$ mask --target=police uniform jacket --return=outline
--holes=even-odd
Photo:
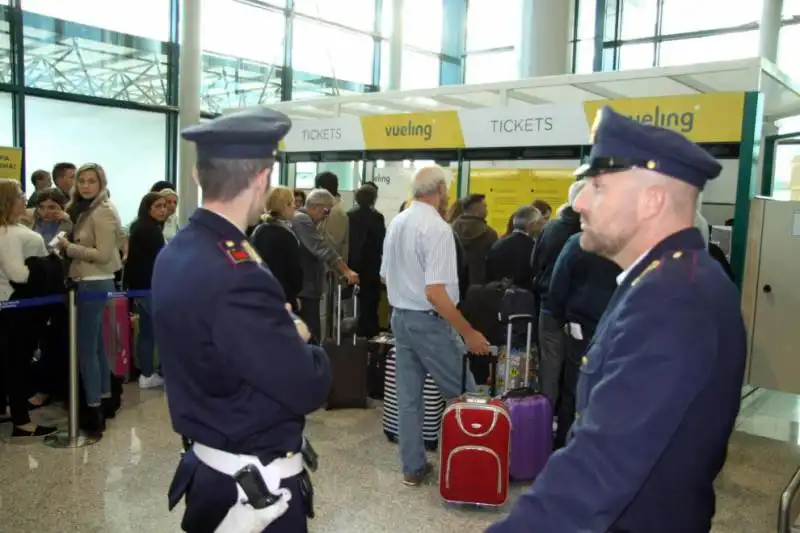
[[[327,358],[320,348],[308,345],[301,339],[285,306],[286,299],[282,288],[257,255],[244,245],[245,235],[228,220],[201,207],[192,216],[188,225],[162,250],[155,264],[152,286],[155,330],[169,391],[167,395],[174,431],[191,440],[231,453],[257,455],[265,462],[301,448],[305,415],[319,408],[325,400],[332,380]]]

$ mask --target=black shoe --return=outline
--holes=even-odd
[[[57,429],[55,427],[43,426],[37,426],[35,430],[32,431],[28,431],[15,426],[11,436],[12,441],[18,440],[42,438],[56,433]]]
[[[115,418],[117,412],[120,408],[121,402],[121,398],[112,397],[110,398],[103,398],[101,406],[104,418],[108,420]]]
[[[99,438],[106,429],[105,419],[102,406],[90,406],[81,414],[80,421],[80,429],[87,433],[88,436],[95,438]]]

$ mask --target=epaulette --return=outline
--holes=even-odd
[[[646,274],[661,267],[666,261],[676,261],[685,258],[686,254],[682,250],[678,250],[666,254],[660,259],[655,259],[632,281],[631,286],[635,286]]]
[[[238,243],[231,240],[224,240],[219,242],[219,246],[231,263],[231,264],[235,265],[248,262],[253,262],[258,264],[262,263],[262,259],[247,239]]]

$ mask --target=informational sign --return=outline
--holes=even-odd
[[[18,148],[8,147],[0,147],[0,178],[21,181],[22,155],[22,150]]]
[[[443,112],[417,113],[386,115],[371,115],[360,117],[367,150],[444,149],[464,146],[464,141],[457,111],[445,111]]]
[[[505,234],[509,219],[518,208],[530,204],[535,200],[543,200],[549,203],[554,211],[561,205],[567,202],[568,189],[575,180],[569,169],[478,168],[470,170],[469,194],[485,194],[488,211],[487,223],[501,235]]]
[[[347,116],[334,119],[318,120],[295,121],[292,128],[282,142],[280,148],[285,151],[294,152],[317,152],[359,150],[364,150],[364,140],[360,119],[355,116]]]
[[[525,107],[478,109],[458,112],[466,147],[556,146],[571,145],[576,144],[576,140],[587,136],[587,127],[585,121],[585,112],[580,105],[541,105]]]

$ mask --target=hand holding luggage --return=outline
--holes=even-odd
[[[367,408],[367,379],[368,353],[368,343],[366,339],[358,337],[355,330],[352,335],[352,339],[343,339],[342,316],[342,285],[338,283],[335,329],[335,339],[328,339],[323,342],[322,346],[328,356],[331,366],[333,379],[326,406],[327,410],[354,408]],[[357,296],[358,290],[357,285],[353,291],[354,313],[357,317]]]

